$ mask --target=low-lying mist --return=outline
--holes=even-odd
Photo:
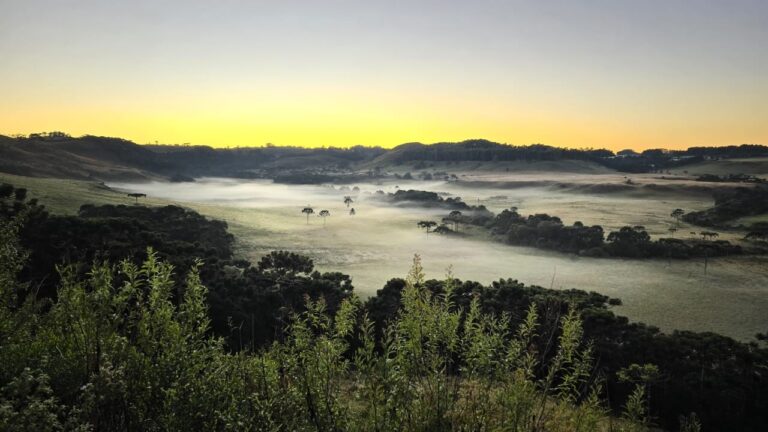
[[[487,283],[502,278],[511,278],[546,287],[590,290],[622,299],[624,305],[617,307],[617,313],[666,329],[685,329],[717,332],[746,340],[768,326],[764,312],[768,306],[768,259],[752,257],[735,257],[710,260],[706,275],[703,261],[596,259],[501,244],[479,235],[459,237],[428,234],[416,226],[416,221],[428,219],[438,221],[449,211],[406,206],[395,206],[376,198],[376,191],[395,192],[397,188],[431,190],[461,197],[469,204],[482,204],[495,212],[516,205],[524,215],[543,212],[561,217],[567,225],[579,220],[588,225],[600,224],[608,231],[624,225],[645,225],[650,233],[667,235],[667,229],[673,222],[669,216],[671,209],[699,210],[710,205],[707,199],[696,197],[660,197],[635,198],[618,195],[599,196],[561,192],[541,187],[506,189],[491,187],[468,187],[455,183],[421,181],[341,186],[303,186],[274,184],[270,181],[241,181],[229,179],[202,179],[193,183],[114,183],[110,187],[139,192],[193,208],[206,215],[227,221],[238,240],[238,252],[253,261],[269,251],[279,249],[302,253],[313,258],[318,268],[324,271],[340,271],[351,275],[357,292],[362,296],[373,295],[389,278],[405,276],[414,254],[421,254],[428,277],[442,278],[450,266],[455,277]],[[315,210],[309,219],[300,211],[307,205]],[[348,208],[343,201],[344,196],[351,196],[354,201]],[[324,220],[317,215],[327,209],[331,215]],[[680,235],[688,235],[688,228],[680,228]],[[351,207],[355,209],[355,216],[348,214]]]

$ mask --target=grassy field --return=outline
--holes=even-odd
[[[707,161],[695,164],[688,165],[671,171],[676,174],[687,174],[691,175],[712,174],[716,175],[743,174],[754,175],[759,177],[768,178],[768,158],[750,158],[746,159],[732,159],[713,161]]]
[[[114,190],[100,182],[62,179],[27,177],[0,173],[0,182],[9,183],[17,187],[22,187],[28,190],[30,198],[36,198],[51,211],[58,214],[74,215],[82,204],[132,204],[136,201],[124,193]],[[141,198],[142,203],[149,205],[166,205],[167,201],[150,198]]]

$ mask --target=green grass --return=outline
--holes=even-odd
[[[76,214],[82,204],[124,204],[128,205],[135,203],[134,199],[129,197],[124,193],[111,189],[103,184],[95,181],[88,181],[61,179],[29,177],[0,173],[0,182],[13,184],[14,186],[27,189],[30,198],[36,198],[50,211],[57,214],[71,215]],[[143,204],[154,205],[168,204],[164,200],[154,199],[150,197],[139,199]]]

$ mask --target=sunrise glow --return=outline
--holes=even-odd
[[[434,142],[481,138],[514,144],[544,143],[558,146],[644,149],[768,142],[768,62],[765,50],[768,34],[765,2],[697,2],[695,9],[682,2],[598,2],[580,6],[564,1],[543,6],[528,2],[422,2],[250,2],[131,2],[103,1],[32,1],[0,4],[0,134],[24,134],[47,130],[124,137],[140,143],[188,143],[221,146],[297,145],[311,147],[365,145],[391,147],[408,141]]]

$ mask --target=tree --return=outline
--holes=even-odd
[[[283,275],[309,274],[313,272],[314,265],[313,261],[309,258],[298,254],[286,251],[273,251],[262,257],[258,263],[257,268],[259,272]]]
[[[314,209],[310,206],[308,204],[308,206],[302,209],[301,212],[306,214],[307,218],[307,225],[309,222],[309,216],[312,214],[314,214]]]
[[[444,224],[440,224],[432,231],[438,234],[449,234],[453,232],[448,226]]]
[[[677,209],[673,210],[670,215],[672,217],[677,221],[677,225],[680,226],[680,222],[681,218],[685,215],[685,211],[681,209]]]
[[[678,229],[674,227],[670,227],[669,229],[668,227],[668,230],[671,236],[674,237],[674,235],[677,230]]]
[[[719,237],[719,234],[717,232],[707,231],[702,231],[698,234],[700,234],[704,240],[711,240],[715,238]]]
[[[462,211],[455,210],[450,212],[448,217],[443,220],[452,222],[454,226],[454,230],[458,232],[459,230],[459,224],[461,220],[462,215]]]
[[[319,212],[319,217],[322,217],[324,226],[325,226],[326,222],[326,218],[330,216],[330,212],[329,211],[324,209]]]
[[[438,225],[435,221],[420,221],[416,223],[419,228],[423,228],[425,229],[427,234],[431,231],[431,229]]]
[[[625,407],[625,416],[630,422],[646,426],[650,425],[650,411],[651,387],[655,384],[661,381],[661,375],[657,366],[653,364],[646,364],[640,365],[632,363],[629,367],[620,369],[617,374],[619,381],[634,384],[635,388],[629,398]]]
[[[349,215],[352,216],[354,216],[356,213],[355,209],[353,208],[352,207],[349,211]]]
[[[349,196],[345,196],[344,198],[344,202],[348,208],[350,205],[350,204],[354,202],[352,198]]]
[[[137,204],[139,198],[146,197],[146,194],[142,193],[130,193],[126,195],[135,199],[135,203]]]

